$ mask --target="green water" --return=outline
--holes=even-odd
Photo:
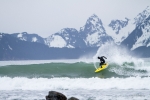
[[[147,71],[145,70],[137,70],[133,67],[135,67],[134,63],[123,63],[120,67],[120,65],[114,63],[110,63],[107,69],[104,70],[98,73],[95,73],[95,68],[93,63],[77,62],[75,63],[52,63],[40,64],[22,65],[17,65],[1,66],[0,69],[0,76],[15,77],[26,77],[30,78],[37,77],[37,78],[41,77],[45,78],[62,77],[79,78],[83,78],[98,77],[102,78],[119,77],[127,77],[139,75],[145,76],[147,75]],[[98,66],[98,63],[95,64]]]

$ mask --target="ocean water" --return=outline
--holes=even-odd
[[[126,50],[116,48],[110,49],[106,52],[106,47],[102,45],[102,48],[97,51],[92,59],[87,58],[83,56],[79,59],[65,60],[37,60],[15,61],[0,61],[0,100],[45,100],[45,96],[48,95],[48,91],[55,91],[60,92],[67,96],[67,98],[74,97],[78,98],[81,100],[149,100],[150,96],[150,58],[138,58],[126,52]],[[98,66],[99,62],[96,56],[103,55],[107,57],[106,61],[109,65],[108,68],[98,73],[94,72]]]
[[[76,60],[63,60],[31,61],[1,61],[0,64],[0,100],[45,100],[45,96],[48,95],[48,91],[57,91],[62,93],[68,97],[68,98],[73,96],[78,98],[81,100],[108,100],[108,99],[112,100],[116,99],[121,100],[132,100],[134,99],[145,100],[150,98],[150,59],[141,59],[136,62],[123,62],[122,64],[113,62],[109,62],[108,68],[98,73],[94,73],[95,69],[94,64],[92,60],[82,60],[84,61]],[[99,65],[97,61],[95,65]]]

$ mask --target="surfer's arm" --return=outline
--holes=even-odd
[[[107,59],[104,55],[103,57],[106,59]]]

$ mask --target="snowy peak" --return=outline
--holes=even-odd
[[[36,34],[28,34],[27,32],[24,32],[20,33],[15,33],[11,35],[23,41],[34,42],[43,43],[44,45],[44,39]]]
[[[27,41],[27,32],[24,32],[20,33],[15,33],[17,34],[17,38],[21,39],[19,40]]]
[[[65,28],[60,31],[50,36],[46,39],[46,44],[50,47],[56,47],[60,48],[65,47],[72,48],[84,46],[86,45],[82,42],[84,41],[79,37],[79,34],[77,30],[73,28]]]
[[[102,21],[99,19],[97,15],[93,14],[92,16],[87,19],[89,20],[87,20],[85,25],[84,26],[80,28],[80,35],[84,41],[87,47],[98,47],[102,45],[103,44],[108,41],[112,41],[112,38],[106,34],[105,29],[104,29]]]
[[[137,15],[134,19],[135,20],[134,25],[135,23],[138,27],[146,18],[148,18],[150,14],[150,7],[148,5],[147,8],[142,12]]]
[[[142,35],[138,38],[137,39],[137,40],[132,47],[131,50],[133,50],[141,46],[144,46],[149,47],[150,45],[150,14],[149,17],[142,22],[144,23],[140,23],[142,24],[138,27],[140,27],[142,32],[141,31]]]
[[[98,17],[97,15],[93,14],[91,17],[90,16],[86,22],[85,26],[81,28],[80,27],[80,31],[83,31],[87,33],[92,33],[97,32],[103,34],[105,34],[105,30],[103,26],[102,22]]]
[[[134,50],[140,47],[149,47],[150,45],[150,14],[147,18],[146,16],[146,19],[142,20],[142,22],[137,26],[136,27],[129,35],[121,44],[122,44],[128,47],[129,49]]]
[[[63,38],[59,35],[56,35],[54,34],[50,36],[46,39],[46,44],[50,47],[56,47],[61,48],[66,46],[66,43]]]
[[[110,33],[113,38],[116,44],[121,44],[121,42],[122,42],[127,38],[129,37],[127,36],[133,36],[129,34],[133,34],[133,32],[136,36],[135,32],[132,31],[137,30],[138,30],[137,27],[140,26],[142,26],[140,25],[145,23],[143,23],[150,15],[150,7],[148,6],[147,8],[137,15],[134,19],[130,19],[130,20],[127,18],[124,19],[126,20],[112,20],[108,26],[112,29],[107,28],[107,29],[106,31]],[[138,33],[139,35],[139,32]]]
[[[103,33],[104,32],[104,28],[102,24],[102,22],[98,17],[98,16],[94,14],[90,17],[89,18],[86,23],[87,28],[91,28],[91,31],[94,31],[92,32],[97,31]]]
[[[112,20],[110,24],[109,23],[109,27],[113,28],[111,29],[114,30],[116,34],[119,34],[119,31],[123,28],[127,26],[128,24],[129,19],[127,18],[125,18],[125,21],[121,20]]]

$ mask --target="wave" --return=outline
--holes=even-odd
[[[54,90],[58,89],[63,90],[76,90],[74,89],[80,90],[84,89],[87,90],[91,90],[108,89],[150,89],[150,77],[140,78],[142,77],[138,77],[120,78],[110,78],[104,79],[96,78],[92,77],[94,78],[31,78],[31,79],[23,77],[17,77],[13,78],[7,77],[0,77],[0,82],[4,85],[0,85],[0,90],[36,90]]]
[[[17,65],[1,66],[0,69],[0,76],[5,77],[3,76],[12,77],[17,77],[38,78],[47,78],[60,77],[79,78],[89,78],[94,77],[105,78],[118,77],[122,78],[129,77],[137,77],[135,76],[144,77],[149,77],[150,75],[150,66],[149,68],[150,63],[148,62],[143,64],[139,62],[129,62],[131,63],[125,62],[121,64],[113,63],[109,62],[109,67],[104,70],[98,73],[93,72],[96,70],[94,67],[93,63],[78,62],[74,63],[56,63],[52,62],[54,63],[37,64],[25,65]],[[98,64],[100,63],[96,63],[96,66],[100,65]]]

